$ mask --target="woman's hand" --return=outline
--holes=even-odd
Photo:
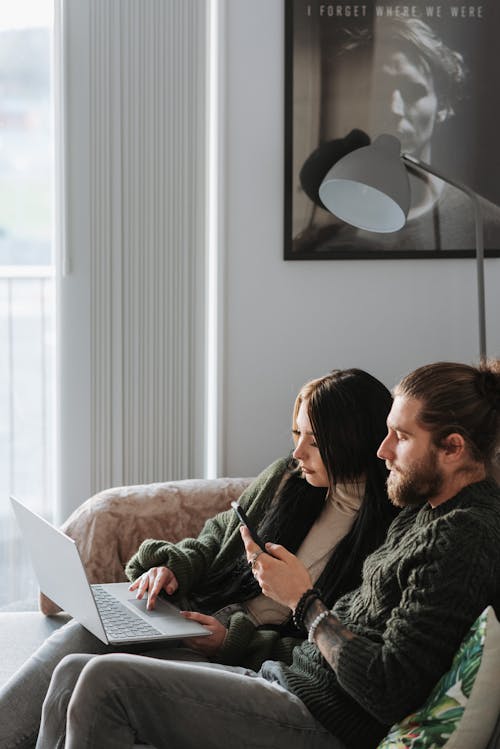
[[[182,643],[186,646],[209,657],[214,655],[219,651],[223,644],[227,633],[227,629],[220,621],[213,617],[196,612],[182,611],[182,615],[187,619],[199,622],[205,629],[211,633],[208,637],[198,637],[184,638]]]
[[[130,591],[137,590],[136,599],[142,599],[146,590],[148,593],[146,609],[150,610],[155,607],[157,596],[163,588],[171,596],[178,588],[178,582],[173,572],[168,567],[162,566],[160,567],[153,567],[136,579],[129,587]]]
[[[293,610],[304,592],[312,587],[312,581],[308,571],[296,556],[287,550],[281,545],[266,542],[266,554],[252,541],[249,531],[243,525],[240,530],[247,554],[247,558],[252,567],[253,573],[264,594],[281,604],[286,606]]]

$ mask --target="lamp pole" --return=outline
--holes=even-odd
[[[473,190],[462,184],[457,182],[442,174],[437,170],[429,165],[408,154],[403,153],[401,157],[404,162],[421,171],[429,173],[459,190],[468,196],[472,203],[474,211],[475,225],[476,264],[477,282],[478,308],[479,336],[479,352],[481,361],[486,358],[486,327],[485,304],[484,261],[484,234],[483,219],[478,195]]]

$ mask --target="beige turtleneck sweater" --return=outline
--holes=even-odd
[[[327,563],[334,548],[337,544],[350,530],[358,514],[365,490],[365,482],[353,484],[339,484],[328,496],[323,510],[303,541],[297,552],[297,556],[307,569],[314,585]],[[262,594],[244,604],[246,612],[256,625],[269,624],[278,625],[283,623],[288,617],[291,610]]]

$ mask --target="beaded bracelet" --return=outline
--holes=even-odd
[[[297,629],[305,631],[304,619],[306,611],[312,599],[316,598],[320,596],[319,590],[315,588],[312,588],[305,591],[297,603],[293,615],[293,620]]]
[[[325,610],[317,615],[314,620],[313,620],[309,629],[308,636],[308,642],[314,644],[314,636],[317,628],[323,619],[324,619],[331,614],[330,610]]]
[[[320,598],[321,594],[317,588],[312,588],[305,591],[300,598],[293,613],[293,620],[294,624],[298,630],[305,630],[304,619],[307,610],[313,598]]]

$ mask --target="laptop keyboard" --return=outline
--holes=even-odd
[[[139,616],[135,616],[120,602],[99,585],[92,585],[92,590],[102,621],[104,628],[109,639],[115,639],[132,640],[136,639],[141,640],[152,636],[156,637],[161,634],[158,630],[150,625]]]

